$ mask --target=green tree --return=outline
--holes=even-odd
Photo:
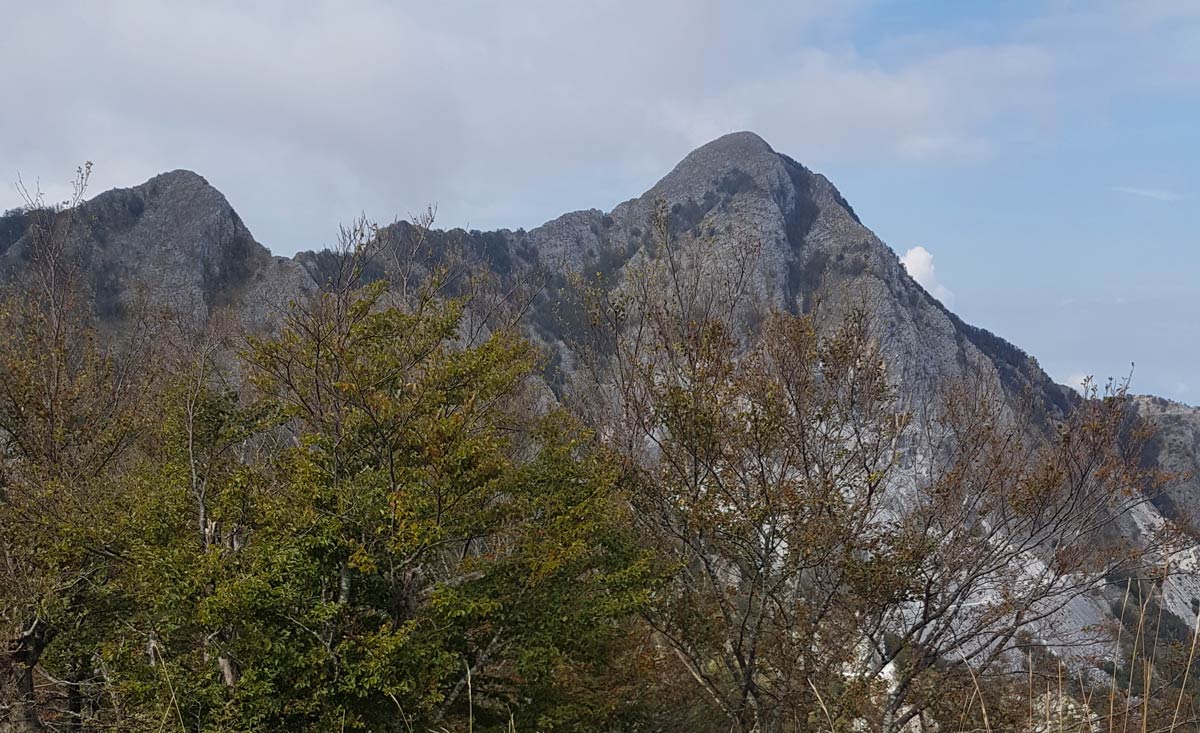
[[[175,325],[174,332],[183,338],[164,351],[176,358],[163,361],[172,377],[155,401],[157,415],[141,446],[137,464],[125,473],[115,493],[117,531],[128,538],[121,572],[110,580],[111,595],[119,601],[119,623],[109,625],[96,650],[109,672],[113,705],[107,716],[123,730],[158,730],[166,721],[189,730],[221,730],[237,717],[231,703],[241,675],[232,651],[241,621],[228,597],[229,589],[254,580],[242,549],[263,524],[267,489],[272,485],[270,457],[277,448],[268,418],[242,399],[216,367],[215,358],[230,344],[210,330],[190,332]]]
[[[42,207],[40,200],[30,199],[30,226],[21,242],[29,262],[29,281],[8,286],[0,303],[0,731],[37,731],[48,721],[80,726],[86,700],[103,682],[103,671],[93,663],[94,645],[111,609],[107,583],[124,560],[125,537],[113,530],[114,488],[145,425],[144,398],[153,379],[147,368],[149,343],[145,321],[135,316],[119,339],[103,332],[95,322],[77,251],[73,247],[89,168],[80,169],[73,199],[62,207]],[[37,681],[46,691],[35,696]]]
[[[266,520],[246,549],[247,562],[255,564],[245,585],[229,591],[245,619],[233,657],[245,660],[237,694],[254,725],[403,729],[462,717],[501,728],[512,720],[547,729],[592,725],[567,690],[599,660],[598,651],[625,632],[620,623],[642,597],[645,568],[619,531],[621,511],[611,469],[559,418],[538,419],[532,410],[537,353],[510,330],[497,330],[476,343],[459,343],[464,304],[438,298],[432,286],[410,306],[388,305],[385,285],[338,288],[291,312],[278,340],[256,342],[248,357],[254,384],[282,417],[295,446],[281,456],[276,484],[267,494]]]
[[[240,395],[216,367],[226,340],[184,335],[171,362],[172,386],[162,389],[152,433],[120,491],[130,561],[111,585],[123,604],[121,620],[99,644],[120,709],[112,713],[126,729],[158,729],[166,721],[190,730],[399,730],[452,729],[591,730],[632,721],[640,711],[607,691],[636,677],[618,661],[629,649],[630,619],[647,597],[651,566],[629,536],[628,503],[621,498],[616,465],[581,426],[561,411],[549,410],[536,377],[539,353],[510,327],[465,339],[467,298],[445,299],[437,274],[402,298],[383,281],[363,285],[361,243],[342,252],[344,269],[323,294],[291,306],[277,336],[250,340],[237,369],[249,382]]]

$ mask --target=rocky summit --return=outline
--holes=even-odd
[[[1011,393],[1031,388],[1058,411],[1068,410],[1074,392],[1052,382],[1029,355],[988,331],[965,324],[908,276],[894,252],[873,234],[828,179],[775,150],[751,131],[726,135],[693,151],[650,190],[605,212],[595,209],[567,213],[530,231],[444,232],[446,246],[463,246],[503,277],[538,268],[557,275],[548,283],[553,291],[565,286],[564,272],[598,272],[619,283],[623,267],[652,241],[651,216],[658,201],[669,209],[671,232],[687,247],[703,240],[713,256],[728,266],[750,262],[750,290],[765,303],[795,311],[828,310],[831,317],[852,302],[869,307],[891,366],[906,385],[923,393],[944,382],[969,376],[987,381]],[[315,291],[329,274],[331,253],[302,252],[293,258],[274,257],[252,236],[223,195],[198,174],[183,170],[164,173],[136,187],[105,192],[85,203],[87,225],[75,236],[104,316],[116,319],[140,289],[200,314],[232,306],[250,328],[268,328],[272,312],[292,298]],[[19,276],[24,250],[18,213],[10,213],[0,231],[0,256],[8,277]],[[530,324],[542,323],[544,340],[559,340],[548,314],[535,307]],[[536,305],[549,310],[556,302],[545,296]]]

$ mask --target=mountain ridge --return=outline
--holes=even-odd
[[[857,213],[829,179],[778,152],[753,131],[728,133],[693,150],[641,196],[626,200],[607,212],[596,208],[570,211],[529,230],[448,230],[461,239],[474,240],[479,254],[506,269],[514,260],[560,271],[578,271],[599,261],[628,258],[649,241],[648,213],[659,198],[670,205],[672,229],[698,235],[700,225],[732,221],[740,231],[717,233],[724,244],[756,235],[767,241],[763,277],[756,283],[774,306],[805,311],[826,280],[854,280],[869,270],[891,289],[892,300],[918,300],[932,311],[922,314],[922,321],[937,321],[942,333],[985,354],[1012,389],[1034,382],[1057,409],[1067,409],[1071,394],[1043,373],[1023,350],[988,330],[965,323],[908,276],[895,253],[865,226]],[[318,289],[329,265],[319,263],[330,251],[301,251],[290,257],[275,255],[255,239],[224,195],[197,172],[175,168],[135,186],[104,191],[84,203],[92,241],[81,242],[93,288],[101,295],[100,311],[114,317],[137,283],[152,284],[175,304],[204,311],[237,302],[248,324],[258,329],[269,325],[271,306]],[[15,229],[10,216],[7,228],[0,219],[0,261],[11,277],[21,256],[20,241],[6,241],[5,232]],[[958,354],[959,361],[970,361],[975,354]]]
[[[672,234],[684,250],[706,248],[721,272],[750,264],[749,293],[756,305],[810,313],[831,324],[852,305],[867,306],[897,384],[903,385],[914,403],[934,398],[945,385],[965,381],[981,383],[1007,396],[1034,393],[1055,417],[1067,413],[1080,398],[1074,390],[1054,382],[1029,354],[1005,339],[962,320],[909,276],[896,253],[874,234],[829,179],[776,151],[756,133],[744,131],[727,134],[693,150],[648,190],[605,211],[593,208],[567,212],[530,230],[436,230],[436,246],[460,248],[503,280],[534,271],[545,273],[546,288],[533,302],[528,325],[532,336],[569,370],[573,355],[559,308],[570,293],[569,272],[597,273],[619,285],[625,268],[652,247],[652,219],[659,204],[667,209]],[[275,255],[256,240],[223,194],[198,173],[180,168],[157,175],[139,185],[102,192],[82,204],[87,225],[74,237],[103,317],[118,320],[136,294],[148,288],[151,295],[203,318],[222,308],[233,308],[250,330],[270,330],[287,303],[319,291],[337,262],[330,250],[301,252],[289,258]],[[21,212],[0,217],[0,275],[19,278],[27,253],[27,236],[20,234]],[[1149,398],[1139,408],[1161,423],[1200,424],[1200,409],[1152,410]],[[383,229],[401,241],[412,234],[408,224],[398,223]],[[1170,460],[1181,465],[1200,464],[1185,455]],[[1187,494],[1200,502],[1200,487]],[[374,276],[387,276],[386,266]]]

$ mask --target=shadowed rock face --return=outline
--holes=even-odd
[[[222,307],[234,307],[251,328],[267,328],[275,306],[314,288],[311,277],[293,260],[274,257],[256,241],[223,195],[194,172],[180,170],[161,174],[134,188],[109,190],[86,202],[71,232],[70,246],[84,264],[86,280],[95,294],[97,312],[105,319],[119,321],[139,293],[190,314],[207,315]],[[0,241],[0,257],[7,277],[19,277],[27,262],[32,241],[24,231],[6,246]],[[5,218],[11,222],[20,215]]]
[[[1178,521],[1189,529],[1195,536],[1200,537],[1200,409],[1154,396],[1136,396],[1133,401],[1134,410],[1137,415],[1148,420],[1154,427],[1155,433],[1143,451],[1143,462],[1172,474],[1178,479],[1170,483],[1167,490],[1156,502],[1156,508],[1164,515]]]

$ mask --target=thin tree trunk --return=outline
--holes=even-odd
[[[3,663],[3,667],[0,671],[0,733],[32,733],[44,730],[38,718],[34,696],[32,668],[12,657],[7,657]]]
[[[348,563],[343,563],[340,568],[339,577],[339,582],[338,601],[339,605],[349,605],[351,598],[351,571]]]
[[[69,717],[68,730],[77,733],[83,730],[83,695],[81,679],[83,675],[83,665],[78,663],[67,685],[67,703]]]
[[[229,688],[235,688],[240,677],[240,672],[236,663],[232,658],[226,655],[219,655],[218,662],[224,683]]]
[[[499,645],[504,629],[499,629],[487,646],[479,656],[473,666],[468,666],[465,675],[459,680],[443,702],[433,720],[434,725],[441,722],[473,676],[478,674],[480,670],[488,661],[491,655]]]
[[[85,705],[87,701],[85,693],[85,685],[90,671],[88,659],[84,657],[77,657],[72,664],[64,681],[68,719],[66,723],[66,730],[74,733],[78,733],[84,730],[84,722],[86,714]]]
[[[50,629],[39,621],[34,621],[32,625],[15,640],[9,642],[7,652],[0,657],[0,733],[39,733],[44,730],[39,717],[35,698],[33,672],[50,638]]]

